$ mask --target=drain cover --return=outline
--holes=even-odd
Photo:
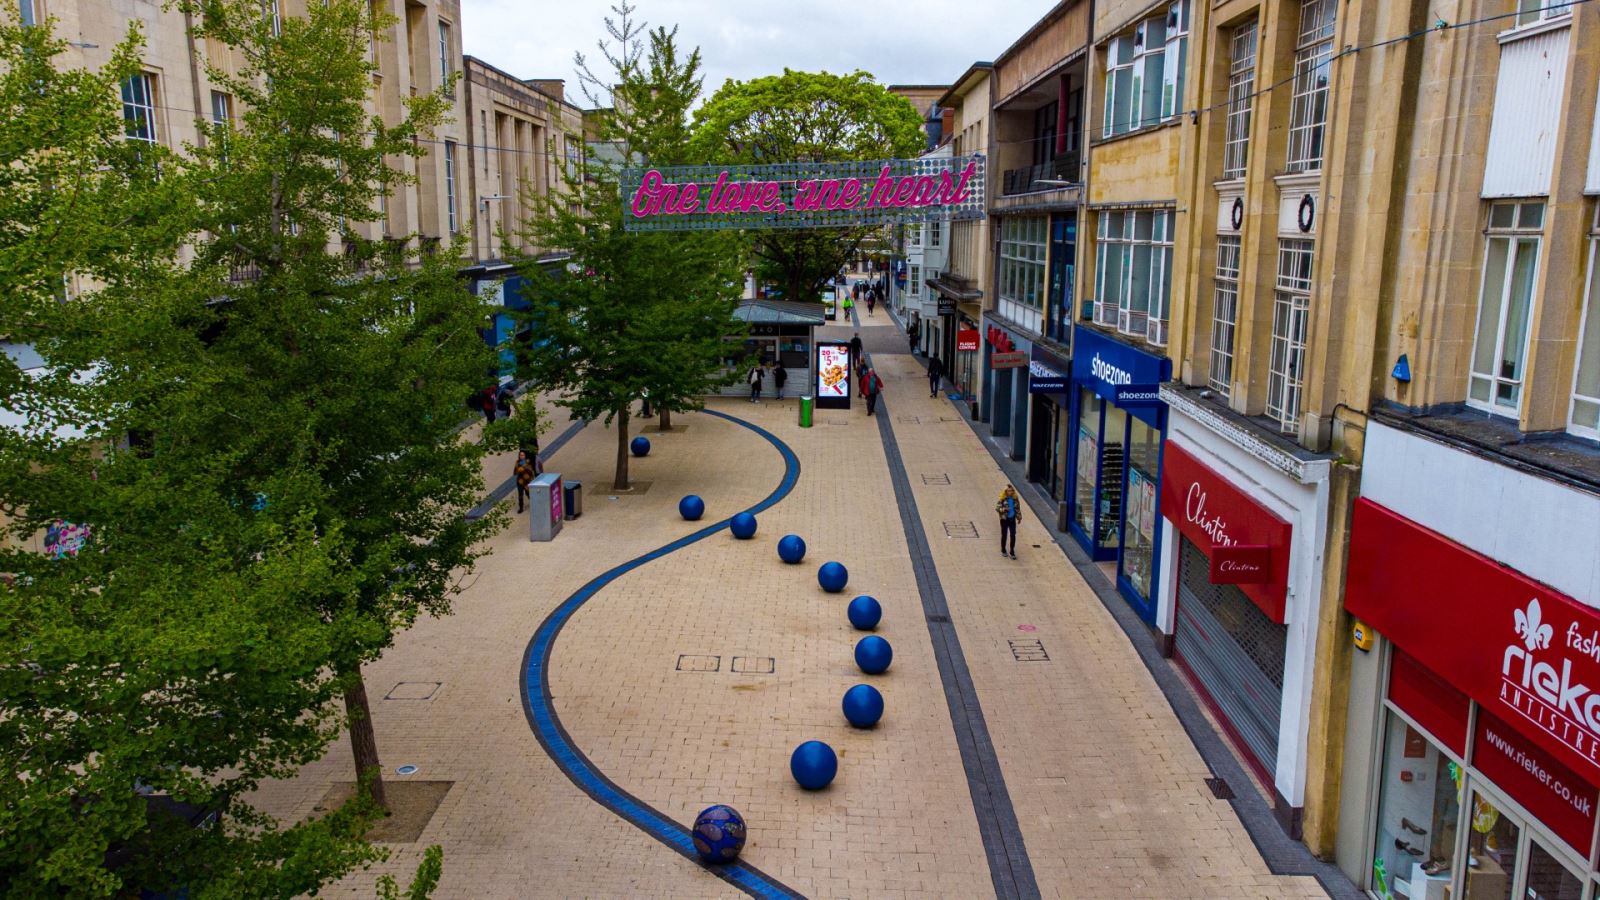
[[[1231,800],[1235,798],[1235,795],[1225,779],[1218,777],[1205,778],[1205,783],[1215,798],[1221,800]]]

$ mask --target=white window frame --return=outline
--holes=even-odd
[[[940,249],[943,245],[943,224],[942,220],[934,219],[927,222],[928,234],[928,247],[931,249]]]
[[[1165,24],[1165,46],[1160,116],[1163,121],[1180,114],[1183,109],[1183,93],[1187,60],[1187,44],[1190,27],[1190,15],[1189,0],[1175,0],[1168,8]]]
[[[447,84],[452,73],[452,55],[450,46],[451,24],[441,18],[438,22],[438,53],[440,68],[441,86]]]
[[[1571,0],[1517,0],[1517,15],[1515,27],[1523,27],[1562,17],[1571,15]]]
[[[908,246],[912,249],[921,249],[923,245],[922,228],[920,224],[911,224],[907,226],[907,239]]]
[[[158,82],[155,73],[141,71],[125,79],[120,87],[123,110],[124,134],[128,139],[159,144],[159,118],[157,114]],[[130,97],[130,87],[136,83],[141,86],[143,96]]]
[[[998,313],[1014,323],[1037,333],[1041,329],[1047,283],[1047,258],[1049,234],[1049,216],[1015,216],[1002,219],[998,272]]]
[[[1247,165],[1259,36],[1258,22],[1253,20],[1235,28],[1230,39],[1231,56],[1222,173],[1223,179],[1244,178]]]
[[[263,11],[270,18],[271,28],[272,37],[280,37],[282,33],[282,20],[280,0],[264,0]]]
[[[1569,411],[1569,432],[1600,441],[1600,291],[1596,287],[1595,268],[1600,259],[1600,204],[1597,204],[1589,239],[1588,273],[1586,281],[1585,303],[1580,325],[1580,337],[1574,373],[1572,399]],[[1580,423],[1580,410],[1584,416]]]
[[[1226,400],[1230,396],[1238,315],[1239,282],[1242,241],[1240,235],[1217,235],[1208,386]]]
[[[18,0],[19,22],[24,26],[34,26],[39,24],[38,0]]]
[[[923,297],[923,281],[921,264],[911,263],[908,266],[908,283],[912,300],[921,301]]]
[[[1134,27],[1134,62],[1128,130],[1135,130],[1155,124],[1161,120],[1161,87],[1165,69],[1165,39],[1166,17],[1162,16],[1144,20]]]
[[[211,124],[224,127],[232,122],[233,114],[232,96],[225,92],[213,90],[210,92],[211,102]]]
[[[1128,34],[1112,39],[1107,46],[1105,81],[1105,103],[1103,109],[1102,137],[1109,137],[1132,130],[1132,87],[1134,60],[1133,35]],[[1120,97],[1127,107],[1119,114],[1116,107]]]
[[[456,142],[446,140],[444,145],[445,179],[447,216],[448,232],[455,235],[459,230],[457,208],[456,185]]]
[[[1294,67],[1286,167],[1288,172],[1314,172],[1321,171],[1326,144],[1326,130],[1331,78],[1331,62],[1336,24],[1337,0],[1302,0]]]
[[[1266,406],[1266,415],[1278,423],[1281,431],[1288,433],[1298,432],[1305,383],[1306,337],[1314,260],[1314,241],[1307,239],[1279,239],[1279,247]]]
[[[1103,210],[1098,214],[1094,306],[1094,321],[1128,335],[1139,337],[1156,346],[1165,346],[1168,339],[1174,244],[1175,209],[1142,210]]]
[[[1541,198],[1491,202],[1485,230],[1485,246],[1475,321],[1466,401],[1468,405],[1494,414],[1515,417],[1520,414],[1532,328],[1531,316],[1541,260],[1543,226],[1546,216],[1545,203]],[[1504,374],[1507,363],[1507,329],[1511,321],[1518,260],[1531,243],[1532,256],[1528,263],[1526,296],[1521,301],[1522,333],[1517,366],[1513,375]],[[1478,362],[1485,329],[1493,327],[1490,367],[1487,371],[1481,371]],[[1491,284],[1490,263],[1497,245],[1503,245],[1503,267],[1499,285]],[[1485,318],[1484,300],[1492,294],[1496,297],[1492,320]],[[1509,209],[1506,223],[1496,224],[1496,212]],[[1474,396],[1479,384],[1488,389],[1485,398]],[[1508,402],[1501,402],[1502,391],[1509,394]]]

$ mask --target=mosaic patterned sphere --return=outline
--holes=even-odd
[[[700,813],[695,821],[692,833],[693,844],[701,859],[708,863],[719,863],[730,862],[738,857],[746,841],[746,825],[741,815],[729,805],[717,804],[707,808]]]

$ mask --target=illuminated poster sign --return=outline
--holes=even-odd
[[[847,343],[818,341],[816,346],[815,387],[816,406],[820,408],[849,409],[851,404],[851,358],[850,347]]]
[[[920,222],[930,218],[975,219],[985,216],[985,157],[975,155],[961,158],[903,159],[825,163],[792,163],[745,166],[687,166],[625,169],[621,179],[625,230],[634,231],[849,227],[853,226]]]

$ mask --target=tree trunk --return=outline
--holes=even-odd
[[[670,431],[672,427],[671,420],[671,410],[662,405],[659,409],[659,431]]]
[[[366,786],[372,800],[386,815],[389,811],[368,697],[360,670],[358,665],[353,673],[342,673],[352,677],[344,692],[344,698],[356,771],[358,786],[364,777],[370,777],[371,781]]]
[[[623,491],[629,488],[629,438],[628,434],[629,412],[626,407],[617,412],[616,418],[618,437],[616,469],[613,490]]]

